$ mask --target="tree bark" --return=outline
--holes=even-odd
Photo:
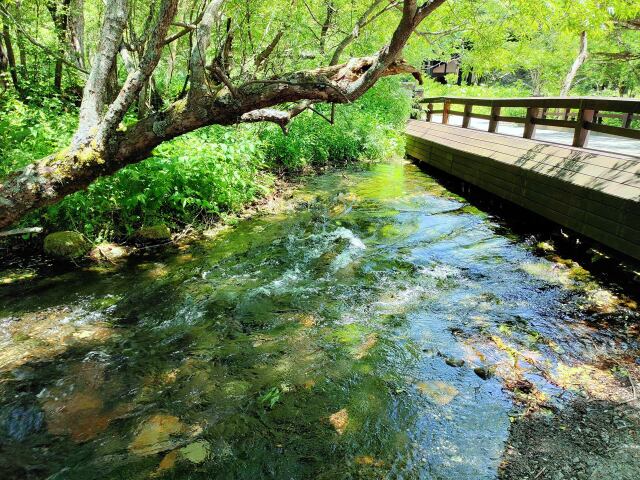
[[[207,49],[212,27],[223,0],[210,0],[196,30],[196,40],[191,53],[190,65],[191,85],[188,98],[176,101],[165,110],[151,114],[124,131],[116,128],[142,86],[150,77],[157,63],[168,26],[175,14],[176,0],[163,0],[152,39],[136,72],[130,73],[118,96],[103,116],[100,108],[102,100],[98,86],[104,85],[116,55],[126,18],[126,10],[111,9],[114,5],[126,8],[126,0],[112,0],[108,5],[102,30],[101,47],[93,64],[82,103],[81,120],[76,139],[83,139],[69,148],[32,164],[8,176],[0,185],[0,229],[9,226],[31,211],[57,202],[69,194],[84,189],[97,178],[114,173],[125,166],[146,159],[156,146],[175,137],[212,124],[227,125],[253,121],[274,121],[282,126],[304,108],[304,102],[350,103],[360,97],[383,76],[409,72],[419,77],[417,70],[401,60],[401,53],[411,34],[421,21],[445,1],[433,0],[418,7],[416,0],[404,0],[401,19],[388,45],[372,56],[352,59],[345,64],[300,71],[265,80],[252,80],[236,87],[226,77],[223,88],[218,84],[215,95],[209,95],[210,83],[216,80],[208,77]],[[271,108],[289,102],[299,103],[292,111],[281,113]]]
[[[61,92],[63,67],[63,60],[65,53],[65,47],[67,44],[67,33],[68,23],[69,5],[71,0],[47,0],[47,8],[51,15],[59,45],[58,48],[58,54],[55,65],[54,84],[54,90]]]
[[[588,56],[588,48],[587,35],[586,31],[582,31],[580,35],[580,45],[579,52],[572,65],[570,70],[565,78],[560,92],[560,96],[567,96],[569,93],[579,69],[585,62]]]
[[[21,31],[17,28],[16,35],[16,43],[18,48],[21,71],[21,73],[24,77],[27,67],[27,59],[24,36]],[[17,19],[19,23],[22,19],[21,10],[22,1],[18,0],[15,2],[15,6],[17,14]]]
[[[126,24],[128,12],[128,0],[110,0],[107,4],[99,43],[90,74],[85,85],[79,115],[79,126],[72,142],[72,148],[76,149],[88,141],[92,130],[98,126],[104,105],[104,95],[116,58]]]
[[[84,43],[84,28],[85,24],[84,17],[84,0],[71,0],[68,17],[68,38],[69,52],[73,61],[82,69],[86,68],[85,50]]]
[[[22,93],[19,78],[17,73],[17,69],[15,55],[11,38],[9,26],[5,23],[3,25],[2,36],[6,50],[6,55],[8,68],[12,82],[16,91],[20,96]]]
[[[3,41],[0,41],[0,87],[3,89],[0,93],[4,93],[7,88],[7,82],[5,76],[5,74],[8,68],[8,59],[4,49]]]
[[[333,22],[333,18],[336,12],[335,4],[333,0],[328,0],[327,5],[325,20],[321,28],[320,39],[320,52],[324,54],[325,53],[326,43],[327,36]]]

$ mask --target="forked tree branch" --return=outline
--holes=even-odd
[[[97,145],[103,145],[116,129],[137,97],[141,89],[148,80],[155,69],[160,59],[166,34],[177,12],[178,0],[162,0],[156,23],[152,30],[152,34],[138,68],[129,73],[125,82],[114,102],[110,106],[106,113],[96,136]]]
[[[74,149],[79,147],[89,139],[91,133],[99,124],[104,104],[104,94],[107,87],[109,75],[116,60],[116,56],[120,46],[128,15],[128,0],[111,0],[106,3],[105,14],[98,47],[89,76],[85,85],[79,115],[79,126],[71,145]]]

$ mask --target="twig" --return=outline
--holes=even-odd
[[[534,480],[538,479],[546,470],[547,467],[545,465],[538,473],[534,478]]]

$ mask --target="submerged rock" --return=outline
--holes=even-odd
[[[209,454],[210,448],[210,443],[204,440],[199,440],[184,447],[179,450],[179,453],[181,457],[191,462],[196,464],[201,463],[206,460]]]
[[[175,441],[170,437],[182,433],[186,430],[186,426],[175,416],[162,414],[156,414],[145,421],[139,429],[137,434],[133,441],[128,448],[134,453],[142,456],[154,454],[170,449],[175,446]]]
[[[355,463],[359,465],[363,465],[377,467],[383,467],[385,464],[385,462],[381,460],[378,460],[373,457],[369,455],[360,455],[362,456],[357,456],[355,459]]]
[[[168,226],[164,224],[160,224],[141,228],[135,232],[134,237],[136,240],[142,243],[152,243],[157,242],[166,241],[171,239],[171,232]]]
[[[456,368],[464,366],[465,362],[465,360],[456,358],[454,357],[446,357],[445,362],[448,365],[452,367],[456,367]]]
[[[482,367],[478,367],[474,368],[474,372],[476,375],[484,380],[487,380],[491,378],[495,375],[495,367],[481,366]]]
[[[62,231],[49,234],[45,237],[44,244],[44,250],[46,254],[59,258],[72,260],[84,256],[90,249],[90,244],[81,233],[72,231]]]
[[[20,441],[24,440],[30,433],[37,432],[42,427],[44,416],[43,412],[38,408],[34,406],[24,407],[19,406],[12,409],[7,416],[4,423],[9,436],[15,440]]]
[[[347,410],[343,408],[329,417],[329,421],[334,428],[338,434],[342,435],[346,428],[349,421],[349,416]]]
[[[445,405],[451,402],[460,392],[452,385],[442,381],[429,381],[427,382],[419,382],[416,386],[419,391],[431,399],[431,400],[440,405]]]

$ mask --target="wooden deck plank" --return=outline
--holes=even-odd
[[[504,163],[515,164],[528,170],[534,169],[546,174],[598,190],[604,188],[603,179],[607,183],[619,183],[630,188],[621,187],[614,195],[623,195],[630,198],[640,197],[640,181],[636,177],[597,167],[586,166],[580,167],[580,162],[572,159],[570,163],[563,163],[551,164],[530,161],[518,156],[518,152],[504,153],[495,153],[485,145],[478,145],[476,141],[466,143],[464,139],[455,136],[456,132],[452,131],[446,135],[421,138],[429,142],[436,143],[460,152],[476,153],[483,156],[497,159]],[[483,134],[487,136],[495,134]],[[589,171],[592,175],[584,172]]]
[[[612,163],[611,157],[600,157],[596,155],[591,156],[568,154],[561,156],[552,154],[548,151],[537,147],[545,147],[544,143],[533,148],[525,149],[494,142],[484,134],[482,138],[471,137],[464,135],[464,131],[460,134],[455,131],[430,132],[420,137],[426,141],[453,142],[465,146],[464,148],[483,148],[494,151],[498,154],[503,156],[503,161],[508,161],[512,163],[521,163],[526,165],[534,163],[543,164],[596,176],[607,173],[612,181],[640,185],[640,161],[621,162],[619,158]]]
[[[412,133],[417,137],[422,137],[431,139],[435,136],[451,134],[460,139],[472,139],[478,143],[487,142],[492,145],[494,149],[499,150],[505,146],[511,153],[515,150],[522,150],[522,154],[527,153],[542,157],[556,158],[561,161],[569,159],[609,169],[628,171],[640,175],[640,158],[627,156],[548,143],[501,134],[493,134],[491,138],[487,138],[485,132],[479,130],[458,128],[452,132],[449,125],[416,121],[411,121],[415,124],[407,129],[407,133]],[[616,159],[615,163],[610,159]]]

